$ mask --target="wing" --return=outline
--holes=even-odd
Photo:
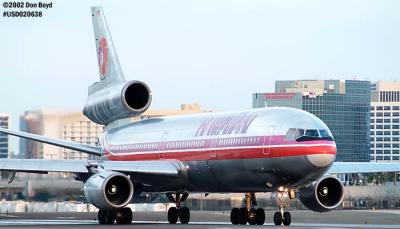
[[[181,168],[180,163],[171,161],[106,161],[102,162],[82,160],[53,160],[31,159],[0,159],[0,171],[10,171],[34,173],[62,172],[77,173],[89,173],[91,168],[109,170],[125,173],[128,173],[137,176],[166,176],[173,177],[178,175]]]
[[[101,156],[101,148],[74,142],[71,142],[58,139],[54,139],[42,136],[29,133],[0,128],[0,133],[8,134],[11,135],[37,141],[40,142],[49,144],[79,151],[90,154]]]
[[[400,163],[394,163],[364,162],[334,162],[330,169],[329,169],[327,173],[331,174],[350,173],[366,173],[387,172],[400,172]]]

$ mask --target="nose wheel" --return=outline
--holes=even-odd
[[[285,200],[286,197],[289,197],[289,199],[294,199],[295,197],[295,192],[292,190],[285,189],[281,186],[278,190],[277,194],[279,209],[279,211],[275,212],[273,218],[274,224],[278,226],[278,225],[282,225],[289,226],[291,223],[291,216],[290,212],[285,211],[285,207],[286,209],[287,207]]]
[[[185,207],[181,207],[181,202],[183,202],[187,199],[188,195],[188,193],[176,193],[176,197],[174,198],[172,194],[173,193],[167,193],[167,198],[172,202],[176,204],[176,207],[170,207],[168,210],[167,218],[168,216],[168,222],[171,224],[176,224],[178,220],[178,218],[182,225],[183,224],[188,224],[190,220],[190,212],[189,208]]]
[[[232,224],[236,225],[240,224],[242,225],[246,225],[247,223],[251,225],[263,225],[265,222],[265,213],[264,209],[260,208],[254,208],[257,204],[256,198],[254,193],[247,193],[245,194],[246,202],[246,207],[238,208],[234,208],[231,210],[230,219]]]

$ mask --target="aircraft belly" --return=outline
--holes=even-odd
[[[316,167],[309,162],[305,156],[297,156],[293,157],[253,159],[229,160],[215,160],[196,162],[189,162],[184,164],[189,165],[188,174],[188,179],[193,189],[190,191],[213,192],[262,192],[275,190],[278,186],[294,187],[314,180],[326,172],[327,168]]]

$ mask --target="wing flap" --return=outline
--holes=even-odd
[[[328,171],[327,173],[331,174],[350,173],[366,173],[387,172],[400,172],[400,163],[392,163],[366,162],[335,162]]]
[[[107,170],[111,170],[115,171],[142,174],[161,176],[178,176],[180,168],[179,164],[171,161],[104,161],[101,165]]]

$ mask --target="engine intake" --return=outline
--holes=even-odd
[[[343,184],[336,178],[332,176],[323,177],[323,178],[303,188],[299,189],[298,193],[300,201],[309,209],[318,212],[326,212],[334,209],[341,204],[343,200],[344,192]]]
[[[151,103],[151,92],[148,86],[142,82],[138,81],[131,81],[129,82],[124,82],[111,87],[107,87],[90,94],[86,102],[83,112],[90,120],[98,124],[106,125],[115,120],[134,116],[142,113],[147,110]]]
[[[133,185],[129,178],[125,175],[121,173],[115,172],[102,172],[92,176],[85,182],[84,187],[84,194],[86,198],[89,202],[95,206],[100,209],[112,209],[125,207],[131,200],[133,195]]]

